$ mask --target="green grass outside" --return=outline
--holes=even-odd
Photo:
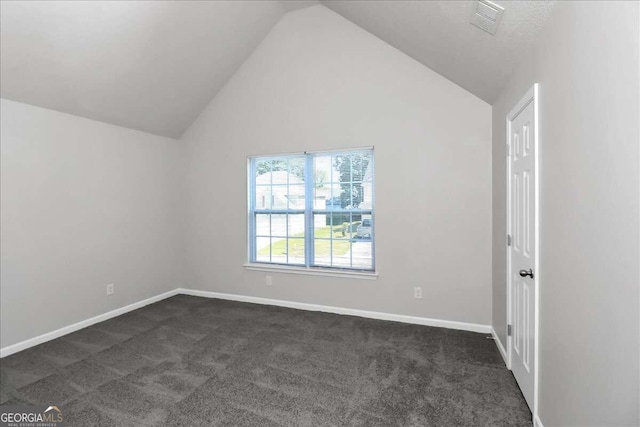
[[[346,236],[342,235],[343,226],[333,226],[333,255],[338,256],[343,255],[349,251],[351,238],[348,232]],[[300,233],[290,236],[288,251],[289,256],[298,257],[304,257],[304,251],[305,247],[304,238],[304,233]],[[314,248],[315,256],[319,257],[331,255],[331,240],[314,240],[315,247]],[[275,241],[271,246],[273,255],[285,255],[287,251],[286,239]],[[314,229],[314,237],[330,239],[332,232],[332,226]],[[269,255],[269,245],[259,250],[258,255]]]

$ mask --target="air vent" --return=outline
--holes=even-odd
[[[504,8],[488,0],[479,0],[473,13],[470,22],[474,25],[492,35],[495,35],[504,11]]]

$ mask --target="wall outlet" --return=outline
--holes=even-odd
[[[272,284],[272,276],[268,275],[267,274],[265,283],[267,286],[271,286]]]
[[[106,288],[106,293],[109,297],[109,295],[113,295],[115,291],[114,284],[108,284]]]
[[[418,299],[422,299],[422,291],[421,287],[415,287],[414,290],[414,298]]]

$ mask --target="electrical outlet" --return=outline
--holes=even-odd
[[[113,295],[115,291],[114,284],[108,284],[106,289],[106,293],[108,296]]]
[[[265,284],[268,286],[271,286],[272,284],[272,276],[268,275],[266,276],[266,280]]]
[[[414,290],[414,298],[418,299],[422,299],[422,291],[421,287],[415,287]]]

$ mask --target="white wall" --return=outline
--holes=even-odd
[[[1,285],[0,289],[1,311],[1,348],[178,287],[183,274],[180,200],[181,152],[177,141],[28,105],[1,99]],[[116,291],[114,296],[106,297],[107,283],[115,283]]]
[[[491,106],[324,7],[316,6],[286,15],[205,110],[183,138],[187,150],[188,268],[186,284],[189,288],[482,324],[491,322]],[[376,171],[376,254],[379,279],[375,281],[280,274],[274,274],[272,287],[265,286],[265,273],[245,270],[242,265],[247,260],[247,220],[246,157],[252,155],[375,145]],[[423,300],[413,299],[413,286],[422,286]]]
[[[636,426],[640,424],[639,407],[639,311],[640,256],[639,249],[639,140],[639,33],[640,19],[638,2],[559,2],[531,54],[516,73],[493,107],[493,198],[494,228],[493,275],[494,279],[493,322],[502,342],[506,342],[505,227],[505,116],[534,83],[540,83],[540,161],[541,165],[540,236],[540,417],[544,426]]]

